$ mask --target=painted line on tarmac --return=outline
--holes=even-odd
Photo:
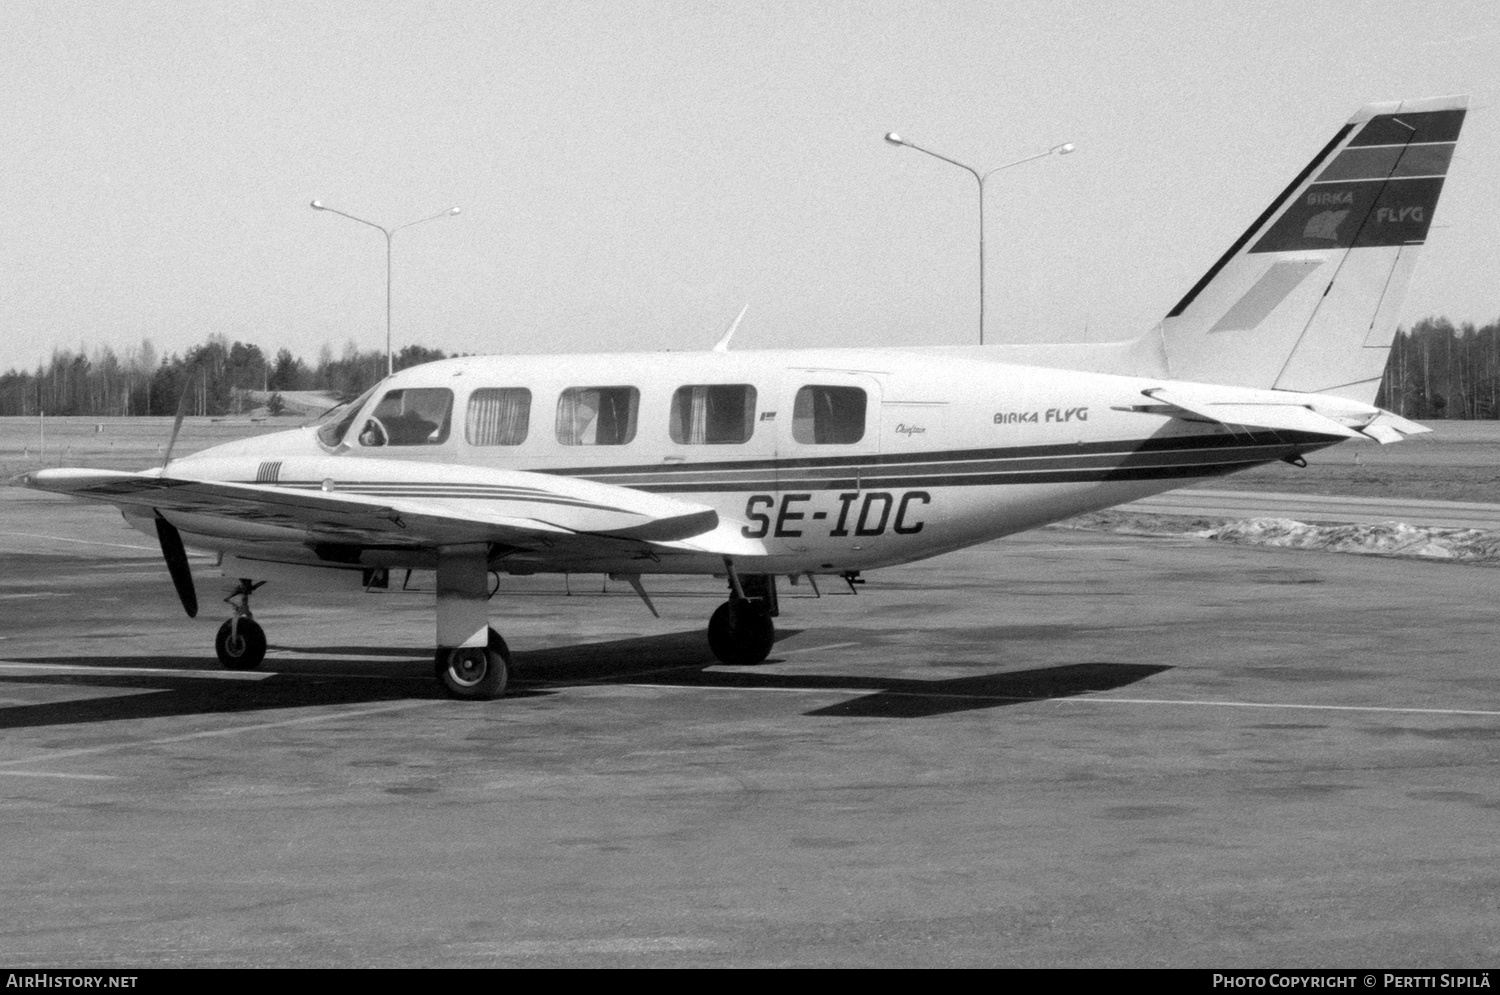
[[[671,690],[738,691],[825,695],[880,695],[898,697],[1041,703],[1085,703],[1200,706],[1271,709],[1312,710],[1458,716],[1500,717],[1500,710],[1483,710],[1299,704],[1289,703],[1242,702],[1215,700],[1144,699],[1099,697],[1089,695],[1040,697],[1026,696],[974,694],[915,690],[885,690],[874,688],[733,687],[720,685],[660,684],[609,682],[613,686]],[[749,667],[737,669],[732,672],[754,672]]]
[[[4,531],[0,535],[33,538],[61,542],[140,550],[151,552],[158,552],[158,550],[145,546],[104,542],[22,532]],[[201,556],[197,558],[205,558]]]
[[[705,684],[653,684],[606,679],[594,682],[557,682],[557,686],[606,686],[669,690],[725,691],[820,695],[882,695],[903,697],[1025,702],[1048,702],[1056,699],[1015,696],[915,691],[907,690],[886,690],[875,688],[854,688],[824,687],[810,688],[768,686],[752,687]],[[740,667],[719,666],[715,668],[714,673],[733,674],[765,674],[765,668],[759,664]],[[685,669],[678,667],[670,670]]]
[[[54,671],[101,676],[113,676],[147,674],[182,676],[225,680],[260,681],[277,675],[276,671],[256,671],[192,670],[168,668],[128,667],[111,667],[80,665],[30,663],[19,661],[0,661],[0,669]]]
[[[96,561],[88,568],[93,571],[108,570],[124,572],[129,571],[146,572],[163,570],[164,564],[159,554],[154,556],[138,558],[123,558],[106,561]],[[196,559],[190,553],[189,560]]]
[[[806,653],[827,650],[838,649],[862,645],[857,642],[843,642],[841,643],[831,644],[802,648],[783,650],[773,650],[773,655],[782,656],[801,653]]]
[[[16,771],[6,770],[0,772],[0,776],[33,777],[91,780],[116,780],[121,778],[113,775],[87,774],[78,774],[32,771]]]
[[[387,674],[258,669],[254,671],[230,671],[218,669],[187,669],[121,666],[116,667],[60,664],[47,664],[0,660],[0,670],[22,670],[53,671],[93,676],[116,676],[146,674],[189,677],[203,679],[241,681],[260,681],[279,676],[302,679],[309,678],[343,678],[363,680],[430,680],[430,673],[420,678],[409,675],[391,675]],[[358,662],[374,661],[382,663],[422,661],[422,657],[373,654],[367,657],[360,657]],[[327,657],[310,655],[302,656],[288,655],[278,657],[278,661],[311,661],[328,662]],[[651,672],[666,672],[682,668],[673,667]],[[0,636],[0,640],[12,637]]]
[[[717,944],[707,938],[686,936],[662,937],[626,937],[561,940],[523,940],[499,942],[485,941],[446,944],[446,949],[462,955],[492,957],[566,956],[584,954],[643,954],[665,952],[686,952],[713,949]]]
[[[1152,540],[1151,545],[1173,547],[1200,546],[1206,544],[1209,540],[1196,538],[1182,539],[1175,536],[1162,536],[1150,534],[1132,534],[1120,534],[1121,542],[1068,545],[1046,546],[1035,546],[1016,544],[1015,553],[1045,553],[1083,551],[1117,550],[1128,544],[1125,540]]]
[[[1359,706],[1227,701],[1219,700],[1188,700],[1115,698],[1079,696],[1066,698],[1038,699],[1055,701],[1059,703],[1090,702],[1121,704],[1204,706],[1218,707],[1300,710],[1412,714],[1494,717],[1500,717],[1500,710],[1449,709],[1376,706]]]
[[[207,738],[224,737],[249,732],[380,714],[434,704],[433,700],[403,702],[387,706],[298,717],[281,721],[258,723],[221,729],[201,731],[135,742],[117,743],[101,746],[59,751],[48,754],[0,761],[0,766],[24,765],[48,763],[80,756],[86,756],[146,747],[167,745]]]

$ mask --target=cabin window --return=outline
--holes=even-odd
[[[676,443],[695,445],[737,444],[747,442],[753,435],[757,393],[754,387],[747,385],[695,385],[680,387],[673,395],[670,417],[670,437]]]
[[[558,439],[562,444],[591,446],[624,445],[632,441],[636,432],[636,418],[639,400],[639,390],[628,386],[570,388],[563,392],[558,403],[556,429]]]
[[[361,445],[368,447],[437,445],[446,441],[449,434],[453,393],[445,388],[392,389],[384,395],[361,429],[358,437]]]
[[[484,388],[473,391],[469,397],[465,429],[466,440],[474,446],[514,446],[523,443],[528,434],[531,392],[524,388]]]
[[[822,385],[810,385],[800,388],[795,397],[793,417],[793,437],[796,442],[807,444],[848,444],[860,442],[864,434],[866,410],[866,391],[857,387]]]

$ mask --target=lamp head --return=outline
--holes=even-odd
[[[326,209],[323,203],[319,200],[314,200],[309,204],[312,209],[321,211]]]
[[[461,208],[455,206],[446,213],[451,216],[457,215],[461,213]]]
[[[1053,151],[1060,155],[1065,155],[1070,154],[1075,151],[1076,147],[1074,143],[1067,143],[1054,147]]]
[[[888,143],[899,146],[905,145],[906,143],[898,133],[891,132],[884,135],[884,140]]]

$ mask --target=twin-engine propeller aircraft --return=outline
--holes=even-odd
[[[312,426],[220,446],[138,473],[50,468],[19,478],[26,486],[117,504],[130,524],[157,537],[185,610],[195,616],[198,604],[184,546],[216,551],[236,611],[217,633],[216,652],[226,668],[256,668],[268,645],[249,608],[250,594],[265,581],[346,579],[369,587],[396,569],[436,570],[436,676],[458,698],[488,699],[505,691],[510,653],[489,622],[490,575],[598,571],[629,581],[650,606],[642,578],[650,573],[726,575],[730,594],[707,624],[711,652],[730,665],[759,663],[773,647],[777,576],[843,575],[908,562],[1275,460],[1301,465],[1305,454],[1353,437],[1389,442],[1427,429],[1373,406],[1406,286],[1429,228],[1464,116],[1465,97],[1367,105],[1349,121],[1153,330],[1133,341],[1103,344],[757,351],[686,354],[465,357],[403,370]]]

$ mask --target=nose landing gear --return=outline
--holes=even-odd
[[[435,657],[435,675],[448,693],[456,698],[467,700],[490,700],[503,696],[506,687],[511,656],[505,641],[495,629],[489,627],[487,647],[438,648]]]
[[[249,606],[250,594],[264,584],[241,578],[238,589],[223,601],[233,606],[235,615],[220,627],[215,639],[216,654],[223,667],[230,670],[253,670],[263,662],[267,647],[264,631],[253,619]]]

